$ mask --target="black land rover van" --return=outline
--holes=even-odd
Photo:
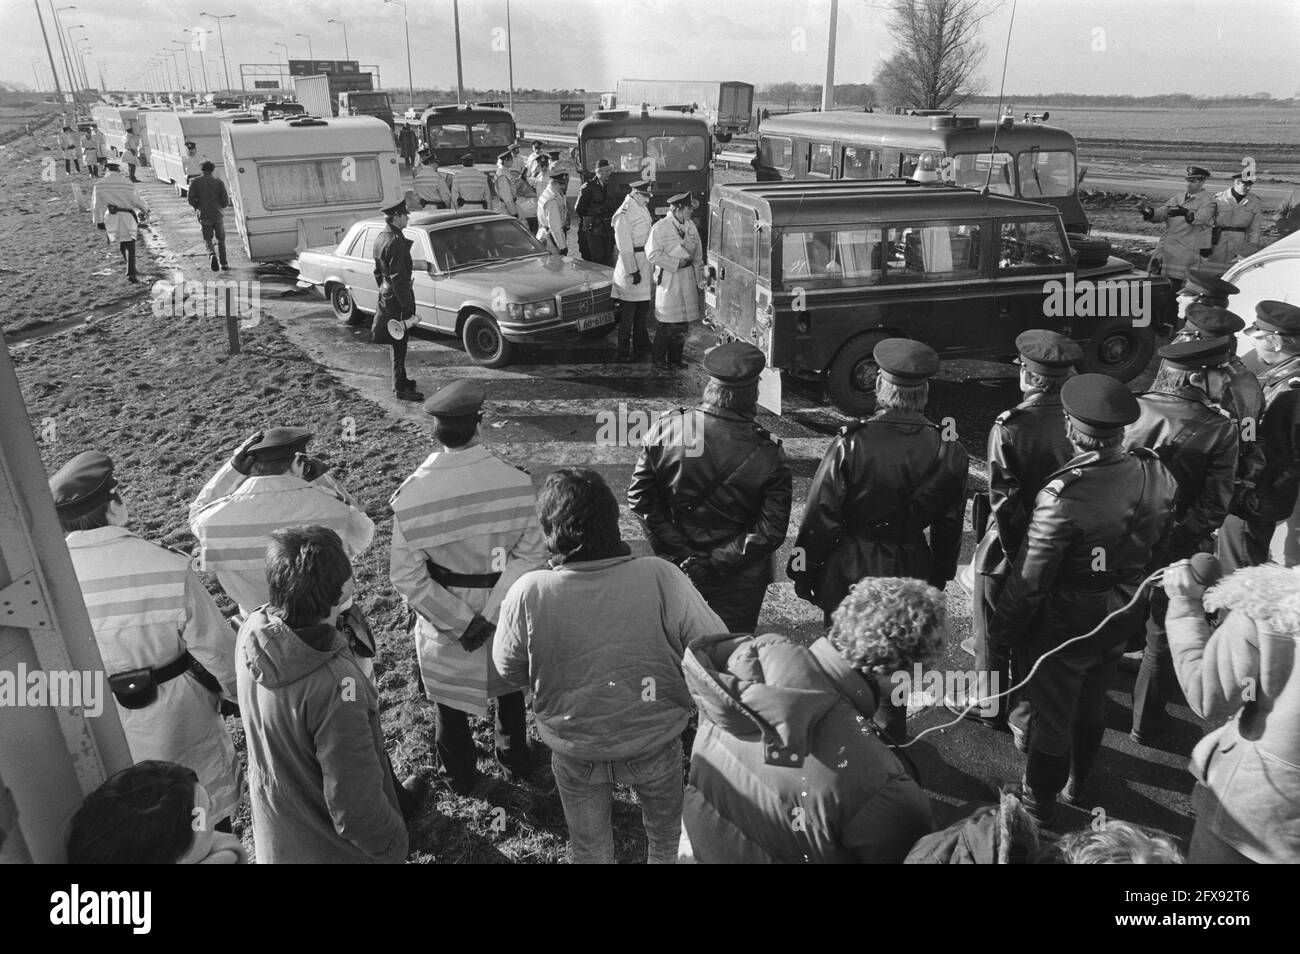
[[[874,405],[873,347],[882,337],[901,336],[924,341],[943,358],[1011,359],[1017,334],[1029,328],[1048,328],[1065,334],[1085,346],[1085,368],[1128,380],[1138,375],[1152,358],[1156,331],[1177,317],[1169,280],[1142,272],[1088,243],[1086,253],[1072,249],[1057,208],[1016,198],[901,179],[765,182],[715,186],[710,198],[706,319],[722,339],[752,342],[764,350],[771,369],[823,379],[829,401],[847,415],[869,415]]]

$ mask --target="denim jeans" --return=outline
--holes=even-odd
[[[573,864],[616,864],[611,815],[614,783],[621,783],[633,789],[639,799],[648,843],[648,864],[671,864],[677,861],[684,790],[682,745],[679,737],[662,748],[625,760],[592,762],[552,752],[552,766],[570,835],[570,855]]]

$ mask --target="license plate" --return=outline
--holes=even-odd
[[[614,318],[612,312],[579,318],[577,322],[577,330],[584,331],[605,324],[613,322]]]
[[[706,286],[704,290],[704,301],[707,308],[712,309],[716,309],[717,305],[717,294],[716,289],[712,286]]]

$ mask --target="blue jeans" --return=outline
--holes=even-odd
[[[617,782],[632,788],[639,800],[648,842],[648,864],[671,864],[676,862],[679,841],[684,788],[683,771],[683,753],[680,737],[659,749],[626,760],[592,762],[552,752],[552,766],[570,835],[571,862],[575,864],[616,864],[611,817],[613,786]]]

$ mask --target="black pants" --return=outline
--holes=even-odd
[[[1246,520],[1236,515],[1229,514],[1218,533],[1217,544],[1217,555],[1225,576],[1243,567],[1259,565],[1268,561],[1271,542],[1277,526],[1273,521]]]
[[[204,243],[210,255],[216,254],[220,268],[228,266],[225,240],[226,236],[224,226],[224,220],[220,218],[214,219],[200,219],[201,232]]]
[[[1165,618],[1168,606],[1168,597],[1162,587],[1154,587],[1151,594],[1149,615],[1146,624],[1146,645],[1133,692],[1133,720],[1132,729],[1140,735],[1152,733],[1160,728],[1168,702],[1182,702],[1182,693],[1177,680],[1165,627]]]
[[[976,686],[982,694],[992,695],[1004,692],[1021,679],[1027,667],[1023,666],[1023,653],[1013,651],[1011,663],[992,655],[988,639],[988,625],[992,618],[1006,582],[1004,578],[973,573],[972,630],[974,637]],[[998,719],[1005,715],[1009,723],[1027,732],[1029,727],[1029,704],[1017,695],[997,699],[997,714],[989,717]],[[981,684],[980,678],[988,680]]]
[[[119,243],[119,250],[122,257],[125,261],[127,265],[127,278],[132,279],[137,278],[136,261],[136,240],[123,241]]]
[[[476,765],[477,755],[469,725],[469,714],[441,703],[436,703],[436,747],[443,773],[450,781],[468,784],[472,782],[477,772]],[[525,702],[523,691],[517,691],[498,697],[495,706],[495,740],[496,758],[507,769],[526,772],[530,766],[530,751],[527,743]]]
[[[70,174],[72,170],[72,165],[75,164],[78,172],[81,172],[81,165],[79,159],[71,159],[65,158],[65,174]]]
[[[612,265],[614,248],[612,234],[596,231],[587,231],[580,229],[578,236],[579,251],[582,258],[586,261],[608,266]]]
[[[405,363],[408,346],[408,336],[404,337],[391,343],[392,355],[392,378],[394,393],[414,389],[414,383],[407,375]]]
[[[729,632],[752,634],[756,632],[761,608],[767,589],[767,585],[744,582],[732,578],[706,582],[696,586],[709,606],[725,623]]]
[[[641,354],[651,351],[652,345],[647,328],[647,323],[651,306],[651,301],[627,301],[615,299],[618,325],[618,344],[619,352],[624,355]]]
[[[132,164],[128,164],[129,175],[128,177],[130,182],[139,182],[135,175],[136,165]]]
[[[653,363],[660,365],[682,363],[687,335],[688,322],[667,323],[659,321],[653,345]]]

